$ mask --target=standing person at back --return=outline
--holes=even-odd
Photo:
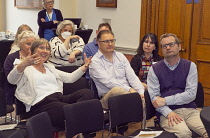
[[[131,66],[133,69],[136,75],[138,76],[147,91],[147,77],[149,70],[149,69],[152,65],[153,64],[158,61],[162,60],[162,57],[159,55],[158,54],[159,47],[158,43],[158,39],[156,35],[152,33],[148,33],[143,37],[137,50],[137,54],[131,59]]]
[[[48,40],[48,41],[52,38],[56,36],[56,30],[57,26],[60,21],[63,21],[63,17],[61,11],[57,9],[54,9],[54,0],[42,0],[42,5],[43,3],[44,10],[43,10],[38,13],[38,17],[37,21],[39,26],[38,36],[39,34],[40,38],[44,38]]]
[[[204,138],[208,137],[204,126],[201,121],[200,116],[200,112],[196,109],[196,105],[194,101],[196,97],[197,87],[198,82],[197,69],[195,63],[192,62],[185,59],[180,58],[179,53],[181,49],[181,45],[179,40],[177,36],[170,33],[166,33],[161,36],[160,40],[160,44],[162,48],[162,52],[164,56],[164,60],[160,61],[152,66],[149,71],[147,80],[148,84],[148,91],[150,95],[153,105],[156,109],[157,113],[157,117],[159,118],[161,127],[165,130],[169,132],[173,133],[179,138],[191,138],[192,134],[191,130],[193,130]]]
[[[83,52],[83,56],[85,52],[86,54],[87,57],[93,56],[92,57],[97,53],[99,48],[97,42],[96,43],[96,38],[93,38],[95,39],[91,42],[85,45]],[[112,31],[112,29],[109,23],[102,23],[98,25],[98,30],[96,30],[96,37],[98,33],[103,30],[108,30]],[[86,73],[86,78],[89,79],[90,79],[89,70],[87,70]]]
[[[137,76],[135,74],[131,67],[129,62],[125,56],[121,53],[117,52],[114,50],[115,46],[115,40],[114,35],[111,31],[107,30],[103,30],[98,33],[97,37],[97,41],[99,48],[98,52],[93,56],[89,71],[90,73],[90,77],[92,78],[96,85],[98,91],[98,95],[101,99],[101,102],[104,109],[108,109],[108,99],[113,96],[132,93],[133,92],[138,92],[143,99],[144,95],[144,87]]]

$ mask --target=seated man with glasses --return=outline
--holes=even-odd
[[[195,131],[198,134],[204,138],[208,137],[205,130],[204,126],[201,121],[200,116],[200,112],[196,108],[196,104],[193,102],[196,97],[197,87],[198,82],[197,69],[195,63],[192,62],[185,59],[180,58],[179,53],[181,49],[181,45],[177,36],[170,33],[166,33],[161,36],[160,40],[160,44],[162,48],[162,52],[164,56],[164,60],[160,61],[152,66],[149,71],[147,79],[148,89],[149,94],[154,107],[155,107],[157,112],[157,116],[159,119],[161,127],[165,130],[169,132],[173,133],[179,138],[191,138],[192,134],[191,130]]]
[[[101,102],[104,109],[109,109],[108,106],[108,99],[113,96],[132,93],[133,92],[138,92],[143,99],[144,95],[144,87],[136,75],[131,67],[129,62],[125,56],[121,53],[114,51],[116,39],[114,39],[114,33],[109,30],[103,30],[98,33],[96,41],[97,41],[99,48],[98,52],[93,56],[92,61],[92,62],[89,69],[90,75],[91,79],[92,78],[96,85],[98,92],[99,97],[101,98]]]

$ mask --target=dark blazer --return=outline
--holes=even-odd
[[[46,14],[46,9],[43,10],[38,13],[38,17],[37,22],[39,26],[39,29],[38,34],[40,38],[44,38],[44,29],[52,29],[56,36],[56,29],[58,24],[54,24],[53,21],[46,22],[42,22],[41,19],[42,18],[44,18],[45,20]],[[57,21],[63,21],[63,17],[61,11],[57,9],[54,9],[57,19]]]
[[[139,71],[142,66],[142,59],[141,55],[136,54],[131,60],[130,65],[131,63],[131,66],[133,69],[136,75],[139,76]],[[162,57],[158,55],[158,58],[153,60],[155,61],[153,62],[155,62],[159,61],[163,59]]]

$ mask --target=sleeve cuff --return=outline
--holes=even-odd
[[[163,114],[166,118],[167,116],[172,110],[166,110],[164,112],[163,110],[162,116]]]
[[[173,105],[173,103],[174,105],[173,100],[174,102],[173,97],[169,96],[171,97],[165,97],[166,103],[166,105]]]
[[[131,87],[127,86],[124,86],[124,89],[129,92],[129,91]]]

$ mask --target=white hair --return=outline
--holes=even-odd
[[[18,39],[17,46],[20,47],[20,43],[24,42],[25,40],[26,42],[26,38],[33,37],[35,40],[40,38],[39,37],[39,36],[34,33],[35,32],[29,31],[22,31],[21,34],[18,35]]]
[[[67,25],[70,25],[72,28],[72,35],[74,35],[76,30],[75,31],[74,24],[72,21],[68,20],[63,20],[57,27],[56,34],[59,35],[61,34],[61,30]]]

